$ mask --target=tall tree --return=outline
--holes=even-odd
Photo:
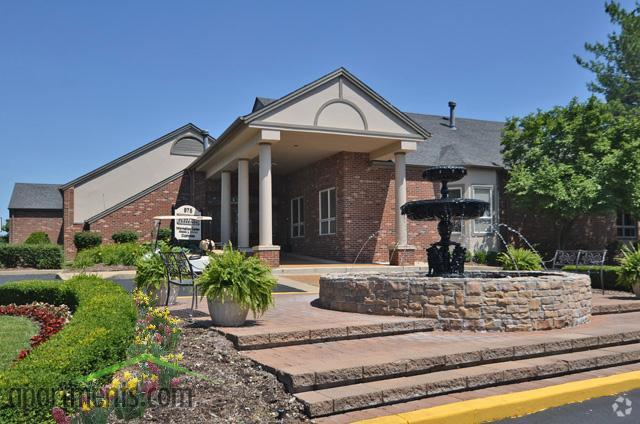
[[[606,44],[599,42],[585,44],[585,49],[594,55],[593,59],[588,60],[576,55],[575,57],[579,65],[595,73],[596,80],[587,85],[592,92],[603,94],[608,101],[617,100],[628,106],[640,106],[640,4],[636,1],[634,9],[627,11],[619,4],[615,2],[606,2],[605,11],[610,17],[611,22],[619,26],[619,31],[609,34]]]
[[[509,170],[509,178],[505,187],[507,192],[512,195],[515,205],[523,209],[548,216],[555,221],[558,247],[562,247],[565,236],[578,217],[590,214],[607,214],[622,209],[640,216],[640,114],[637,109],[626,109],[618,104],[606,104],[592,97],[583,103],[574,98],[567,106],[554,108],[548,111],[539,111],[521,118],[515,117],[507,120],[502,141],[505,164]]]

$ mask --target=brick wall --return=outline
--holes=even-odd
[[[124,230],[131,230],[137,233],[140,241],[151,241],[154,223],[153,216],[164,215],[171,215],[173,205],[178,206],[189,203],[191,191],[189,178],[183,176],[171,181],[129,204],[96,221],[89,224],[89,229],[102,234],[103,243],[111,242],[111,238],[114,233]],[[160,224],[164,227],[171,225],[171,221],[164,221]]]
[[[23,243],[31,233],[38,231],[42,231],[48,234],[50,242],[55,243],[62,244],[63,240],[62,226],[63,220],[63,210],[13,210],[10,212],[9,229],[10,243]]]
[[[354,260],[362,247],[358,262],[387,262],[389,258],[389,246],[395,244],[395,211],[394,167],[370,163],[368,154],[343,152],[317,162],[285,177],[278,177],[274,182],[274,193],[277,198],[278,206],[276,215],[279,223],[278,242],[286,250],[301,254],[350,262]],[[319,191],[331,187],[336,187],[337,207],[337,230],[335,235],[319,235]],[[409,243],[417,247],[416,260],[425,261],[425,248],[438,239],[435,223],[429,222],[408,222]],[[414,200],[434,198],[434,184],[421,179],[422,169],[408,168],[407,173],[407,199]],[[304,196],[305,238],[290,238],[290,199]]]

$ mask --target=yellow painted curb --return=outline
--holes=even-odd
[[[452,403],[435,407],[360,421],[356,424],[467,424],[489,422],[501,419],[526,415],[547,409],[599,397],[607,396],[640,388],[640,371],[636,371],[604,377],[584,380],[536,389]]]

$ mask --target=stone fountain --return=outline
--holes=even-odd
[[[441,182],[441,198],[408,202],[401,207],[401,212],[413,220],[438,220],[439,240],[426,249],[429,272],[388,269],[380,272],[357,272],[323,275],[320,280],[319,306],[328,309],[369,314],[411,316],[425,319],[420,323],[426,328],[445,330],[504,331],[526,331],[554,329],[579,325],[589,321],[591,314],[591,283],[588,275],[553,272],[512,272],[508,271],[480,272],[464,272],[465,247],[450,240],[455,220],[478,218],[484,214],[489,203],[472,199],[449,199],[448,183],[463,178],[467,169],[457,166],[442,166],[427,169],[422,176],[427,180]]]
[[[466,249],[458,243],[450,241],[455,220],[464,219],[474,219],[483,215],[489,206],[487,202],[473,199],[449,198],[448,183],[459,180],[467,174],[466,168],[458,166],[442,166],[429,169],[423,172],[423,178],[429,181],[441,181],[441,199],[412,201],[405,204],[401,207],[402,214],[413,220],[439,220],[438,229],[440,240],[427,249],[427,258],[429,266],[429,274],[434,276],[459,275],[464,273],[464,264]]]

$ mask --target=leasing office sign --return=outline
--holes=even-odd
[[[200,217],[202,213],[192,206],[185,205],[175,209],[174,214],[177,217],[174,221],[174,237],[178,240],[201,240],[201,219],[193,219],[193,217]]]

